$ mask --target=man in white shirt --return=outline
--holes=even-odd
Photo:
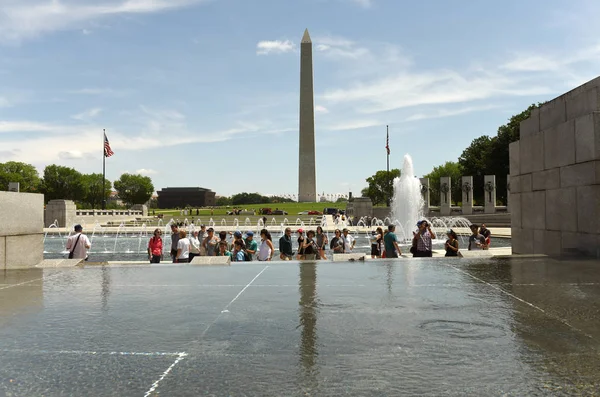
[[[343,232],[342,239],[343,237],[345,248],[345,253],[352,253],[353,250],[356,242],[354,238],[354,237],[349,234],[349,230],[345,227],[342,232]]]
[[[189,257],[191,244],[189,239],[187,238],[187,234],[185,230],[179,230],[179,239],[177,245],[177,254],[175,262],[178,263],[189,263]]]
[[[77,224],[74,228],[75,234],[67,238],[66,250],[73,253],[72,258],[75,259],[87,259],[87,252],[91,247],[91,243],[87,236],[82,233],[82,226]]]

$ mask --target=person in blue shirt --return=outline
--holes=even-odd
[[[246,255],[244,249],[244,245],[242,241],[243,240],[235,240],[234,245],[234,250],[232,254],[232,261],[245,261],[246,259]]]

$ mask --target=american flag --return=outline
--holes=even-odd
[[[105,157],[109,157],[113,155],[114,153],[111,148],[109,142],[105,133],[104,134],[104,155]]]
[[[387,132],[386,143],[387,156],[388,155],[390,155],[389,140],[389,132]]]

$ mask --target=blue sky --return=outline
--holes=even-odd
[[[265,194],[293,194],[297,192],[299,59],[299,44],[305,27],[309,29],[314,45],[314,76],[316,115],[317,190],[321,193],[358,193],[366,184],[364,179],[385,166],[385,125],[390,124],[391,167],[401,167],[403,154],[411,153],[419,176],[450,159],[454,161],[476,136],[496,133],[497,127],[532,103],[550,99],[596,76],[600,68],[600,5],[593,1],[517,0],[472,2],[369,0],[0,0],[0,163],[11,160],[32,163],[42,172],[46,164],[61,164],[86,172],[101,172],[102,128],[106,128],[115,155],[107,160],[107,177],[114,181],[122,172],[138,172],[151,176],[157,190],[169,186],[204,186],[222,195],[254,190]]]

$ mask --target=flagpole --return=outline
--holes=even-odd
[[[389,161],[390,154],[389,147],[389,125],[386,125],[386,143],[387,163],[387,172],[388,184],[392,185],[391,184],[390,176]],[[387,195],[387,206],[390,207],[391,201],[389,195]]]
[[[106,140],[105,129],[103,129],[103,143],[102,145],[103,149],[102,153],[103,163],[103,187],[101,195],[102,199],[102,210],[106,210],[105,186],[105,180],[106,182],[105,174],[105,161],[106,157],[105,140]]]

